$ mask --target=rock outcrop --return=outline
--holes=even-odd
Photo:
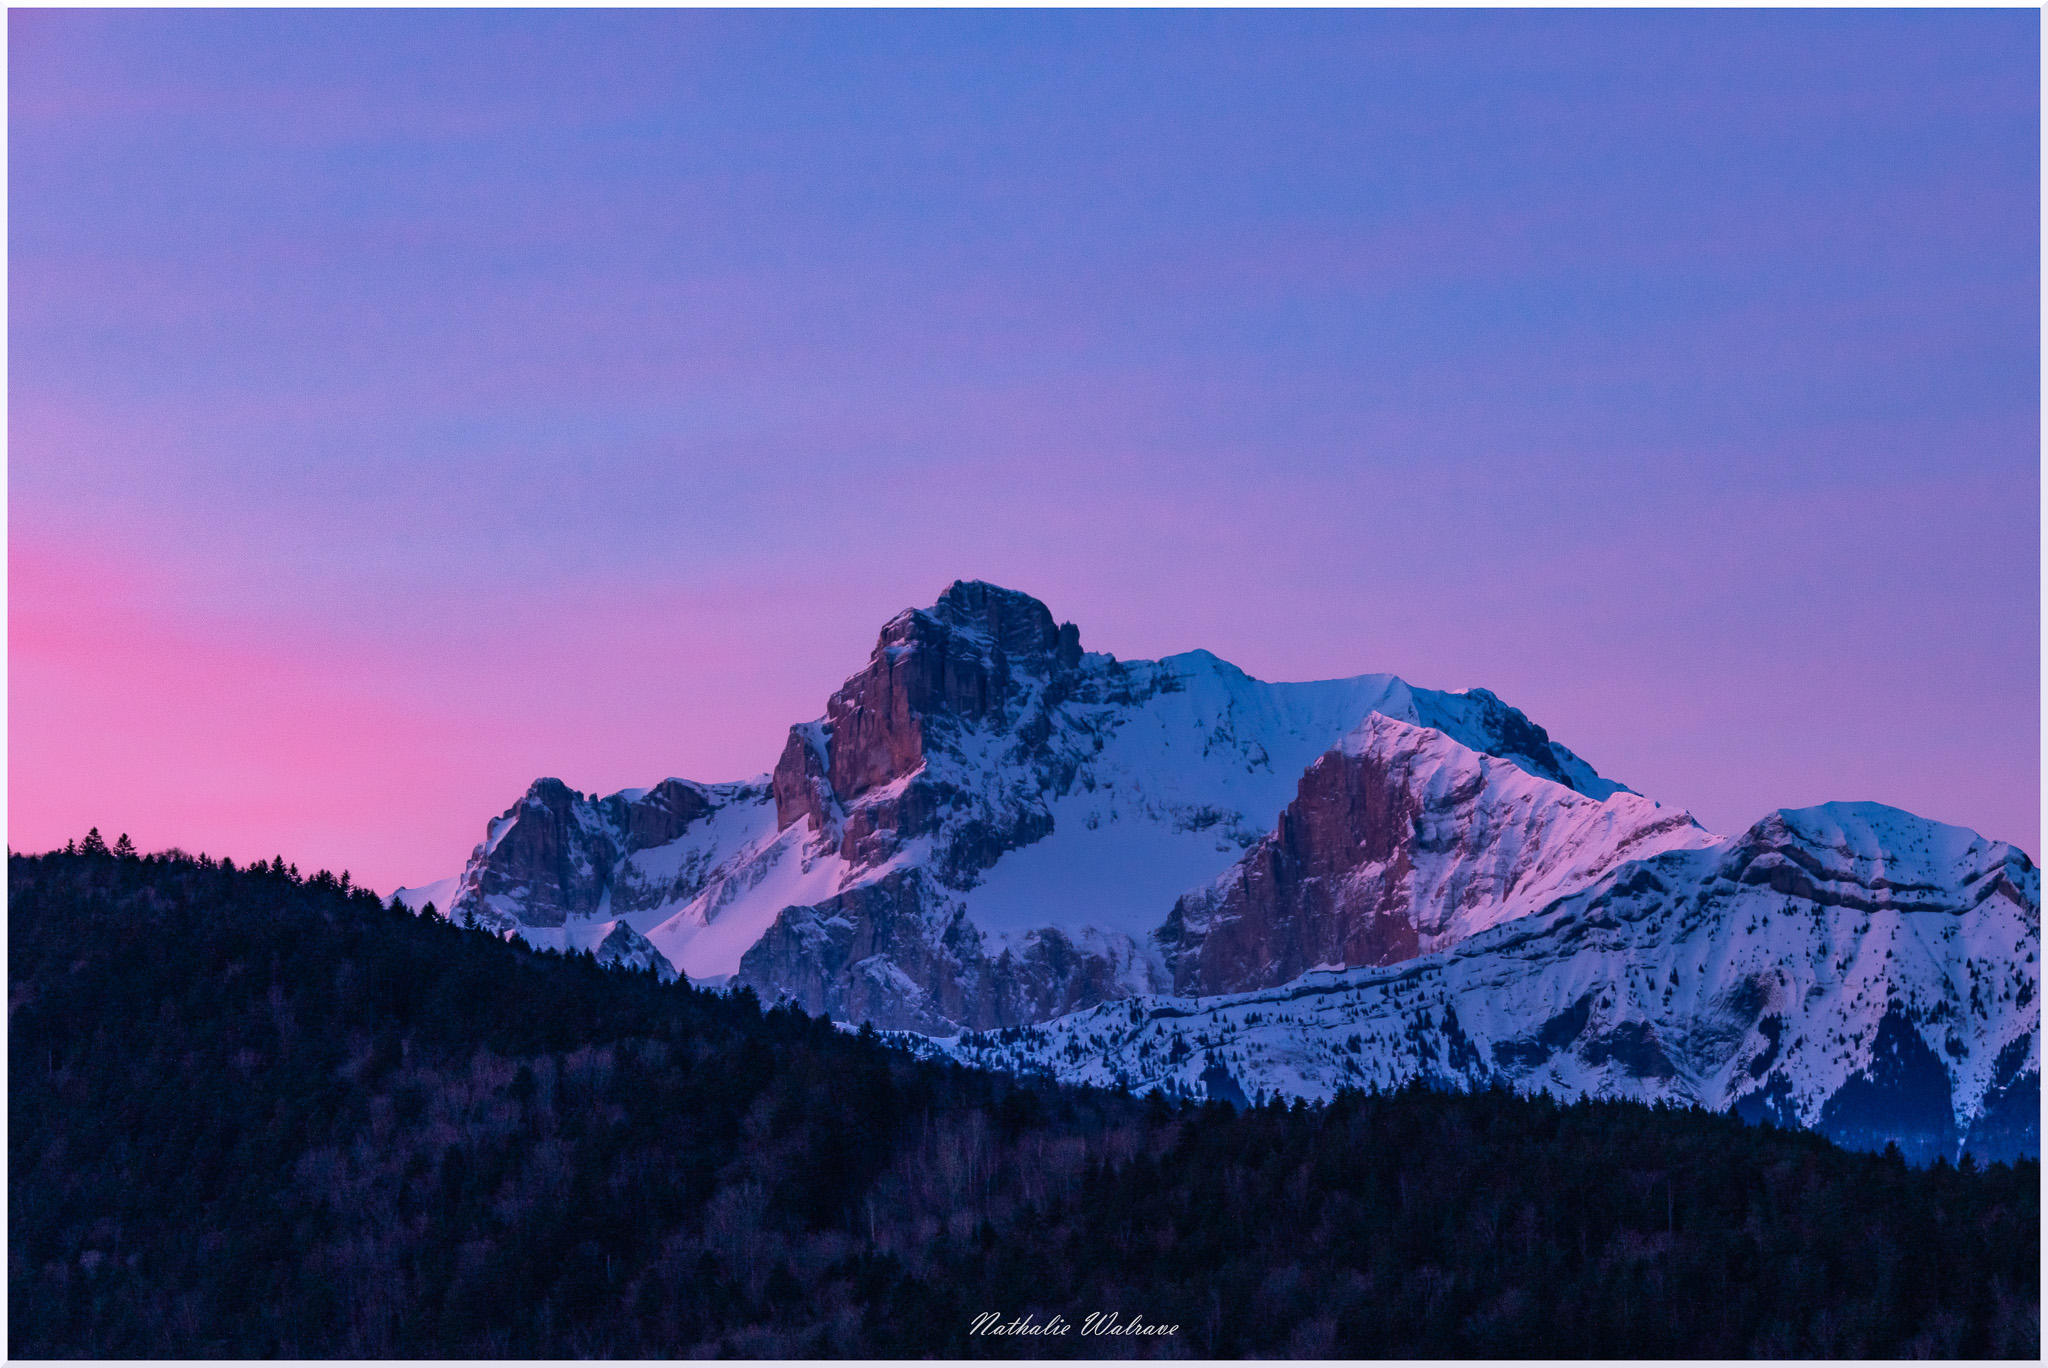
[[[552,778],[537,779],[520,801],[492,820],[460,876],[420,889],[399,889],[399,896],[418,911],[430,902],[449,920],[502,934],[516,932],[535,947],[613,952],[651,965],[650,951],[671,974],[677,972],[628,920],[657,922],[701,891],[733,851],[749,842],[772,817],[772,801],[765,777],[750,783],[706,785],[670,778],[646,790],[627,790],[604,797],[583,794]]]
[[[1130,939],[1043,928],[993,951],[958,901],[933,892],[926,872],[913,866],[853,887],[816,906],[787,908],[745,955],[740,981],[771,988],[775,996],[836,1020],[877,1022],[891,1028],[949,1035],[960,1030],[996,1030],[1041,1020],[1153,986],[1150,966]]]
[[[450,911],[497,920],[496,909],[507,902],[516,906],[518,922],[535,927],[559,926],[572,917],[594,914],[603,899],[608,873],[618,856],[613,833],[596,824],[582,796],[556,778],[536,779],[522,799],[490,824],[484,848],[493,858],[477,867],[476,876]]]
[[[602,799],[578,793],[556,778],[536,779],[522,799],[489,824],[484,843],[478,847],[447,911],[453,917],[466,913],[488,927],[559,928],[574,918],[589,918],[616,904],[622,911],[676,894],[674,881],[652,889],[627,863],[639,852],[672,845],[696,824],[729,803],[759,802],[762,797],[759,785],[701,785],[671,778],[650,789],[621,792]]]
[[[1051,728],[1020,732],[1015,723],[1034,703],[1042,714],[1068,691],[1080,659],[1078,628],[1055,625],[1049,610],[1030,596],[974,581],[952,585],[930,610],[908,610],[884,625],[866,669],[851,678],[827,701],[824,722],[794,725],[772,779],[779,829],[801,822],[853,867],[876,867],[917,836],[941,837],[935,865],[946,883],[963,887],[1008,850],[1037,839],[1051,829],[1030,785],[993,793],[931,762],[935,754],[958,757],[969,736],[1000,738],[1013,768],[1041,759]]]
[[[1713,841],[1689,816],[1622,789],[1598,801],[1513,763],[1460,746],[1442,733],[1376,714],[1308,768],[1276,827],[1216,884],[1178,900],[1157,937],[1179,993],[1231,993],[1289,981],[1314,968],[1386,964],[1409,959],[1541,907],[1591,883],[1625,860]]]

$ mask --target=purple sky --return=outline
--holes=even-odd
[[[349,869],[379,889],[453,873],[492,816],[543,773],[587,790],[757,773],[865,655],[885,618],[971,576],[1036,593],[1093,648],[1139,658],[1203,646],[1271,680],[1390,670],[1432,687],[1489,686],[1607,773],[1730,831],[1779,806],[1873,798],[2039,850],[2038,17],[2035,12],[1378,13],[20,12],[10,12],[10,844],[40,850],[95,825],[141,843]]]

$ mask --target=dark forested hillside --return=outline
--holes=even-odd
[[[1913,1169],[1706,1113],[1480,1094],[1344,1095],[1326,1107],[1178,1106],[930,1064],[826,1022],[413,918],[330,876],[95,851],[10,860],[10,1338],[13,1356],[1200,1356],[2035,1355],[2038,1345],[2038,1165]],[[1158,1337],[1083,1335],[1094,1312],[1178,1330]],[[974,1335],[987,1314],[1071,1327],[1066,1335]]]

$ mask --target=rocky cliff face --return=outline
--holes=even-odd
[[[1417,1077],[1440,1086],[1543,1088],[1560,1097],[1613,1096],[1705,1106],[1814,1129],[1866,1150],[1896,1142],[1914,1163],[1970,1151],[1983,1160],[2039,1154],[2039,870],[2015,848],[1872,803],[1776,812],[1740,836],[1623,862],[1576,892],[1437,951],[1375,968],[1313,972],[1260,992],[1202,997],[1155,996],[1105,1004],[1004,1037],[965,1037],[942,1047],[968,1062],[1202,1096],[1222,1074],[1246,1092],[1328,1097],[1338,1086],[1394,1087]]]
[[[1441,732],[1376,715],[1309,767],[1275,828],[1216,884],[1179,898],[1158,936],[1177,993],[1214,994],[1284,983],[1314,968],[1391,964],[1449,944],[1584,887],[1627,859],[1714,840],[1686,814],[1617,788],[1603,802],[1456,743]]]
[[[928,728],[940,742],[945,734],[986,723],[1000,732],[1021,692],[1011,666],[1042,680],[1079,663],[1078,633],[1071,623],[1059,630],[1044,605],[1026,595],[979,583],[956,583],[928,611],[908,610],[883,627],[866,670],[848,680],[826,703],[826,728],[831,738],[829,781],[843,802],[856,803],[868,793],[914,775],[925,763]],[[1071,643],[1071,651],[1060,657],[1062,638]],[[784,825],[797,814],[777,814]]]
[[[617,857],[613,834],[597,823],[582,798],[557,779],[537,779],[523,799],[491,824],[485,844],[495,858],[480,866],[459,907],[479,915],[495,911],[494,904],[515,903],[519,918],[532,926],[559,926],[570,917],[594,913],[603,898],[607,873]]]
[[[485,924],[559,928],[573,918],[588,918],[615,904],[622,911],[674,896],[677,881],[648,880],[628,863],[635,854],[678,841],[695,824],[728,803],[760,801],[759,786],[705,786],[669,778],[651,789],[623,792],[601,799],[576,792],[555,778],[537,779],[522,800],[491,823],[448,910],[454,916],[467,911]]]
[[[627,921],[660,921],[672,906],[696,896],[732,849],[756,832],[772,808],[766,782],[706,785],[671,778],[646,790],[628,790],[605,797],[585,795],[550,777],[535,781],[523,798],[487,824],[486,834],[459,876],[425,888],[400,890],[400,896],[417,910],[430,902],[449,919],[506,935],[516,932],[538,947],[591,950],[643,966],[675,970]]]
[[[944,883],[963,887],[1008,850],[1039,838],[1049,830],[1038,792],[1059,764],[1048,752],[1049,714],[1071,688],[1080,658],[1078,631],[1072,624],[1057,627],[1044,605],[1026,595],[973,581],[952,585],[931,610],[906,610],[883,627],[866,669],[851,678],[827,701],[824,722],[794,726],[772,778],[780,829],[801,822],[853,867],[874,867],[917,837],[936,837],[935,866]],[[933,756],[960,757],[966,742],[1003,742],[1003,758],[1023,781],[991,787],[932,763]],[[1017,726],[1034,709],[1035,727]]]

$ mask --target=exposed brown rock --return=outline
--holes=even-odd
[[[883,627],[866,670],[847,681],[827,703],[827,724],[831,737],[829,774],[834,792],[843,803],[914,772],[924,761],[927,722],[940,717],[960,722],[1001,721],[1011,692],[1013,659],[1042,674],[1064,639],[1045,606],[1029,596],[978,582],[955,582],[932,609],[904,612]],[[1071,651],[1078,653],[1078,631],[1071,631]]]
[[[834,799],[823,756],[824,736],[816,724],[798,724],[790,729],[789,737],[772,773],[771,786],[776,807],[778,830],[784,830],[799,821],[806,821],[814,833],[823,833],[827,827],[834,824]]]
[[[712,811],[712,805],[698,786],[674,779],[668,779],[657,785],[640,798],[628,804],[616,794],[609,802],[619,804],[620,811],[613,818],[626,838],[626,854],[665,844],[681,835],[691,824]]]
[[[1418,934],[1407,913],[1403,882],[1412,865],[1408,846],[1421,803],[1380,756],[1350,756],[1334,749],[1316,762],[1301,778],[1297,799],[1282,812],[1275,831],[1256,846],[1239,866],[1239,880],[1206,908],[1201,894],[1184,897],[1174,908],[1161,935],[1175,972],[1176,992],[1211,994],[1284,982],[1319,964],[1379,965],[1418,954]],[[1380,875],[1362,884],[1346,878],[1363,865],[1383,864]]]
[[[1044,605],[1030,596],[979,582],[955,582],[930,610],[907,610],[883,626],[866,668],[845,682],[828,700],[823,728],[794,727],[773,775],[779,830],[804,820],[856,866],[883,861],[902,841],[937,829],[957,795],[918,777],[933,749],[971,726],[1005,727],[1017,693],[1014,670],[1022,669],[1042,681],[1080,661],[1078,628],[1057,625]],[[1045,835],[1051,826],[1026,811],[994,828],[987,822],[969,823],[941,859],[949,872],[969,876],[1008,850]],[[886,798],[869,795],[899,784]],[[845,815],[834,837],[834,813]]]
[[[1711,840],[1686,813],[1624,791],[1598,801],[1507,759],[1472,750],[1441,732],[1377,714],[1307,769],[1276,825],[1217,886],[1181,897],[1156,938],[1180,993],[1231,993],[1283,983],[1319,966],[1375,966],[1408,959],[1540,907],[1585,885],[1627,859]]]
[[[1483,691],[1444,696],[1387,679],[1382,701],[1410,720],[1392,724],[1466,748],[1460,761],[1433,753],[1426,783],[1414,758],[1336,749],[1304,773],[1287,813],[1236,870],[1236,884],[1183,898],[1155,937],[1161,956],[1134,945],[1130,931],[1038,928],[992,951],[959,909],[986,872],[1008,853],[1052,835],[1057,800],[1098,786],[1155,820],[1192,832],[1229,818],[1216,849],[1232,854],[1251,839],[1279,796],[1266,790],[1255,817],[1150,792],[1150,775],[1098,775],[1094,763],[1135,710],[1198,679],[1229,691],[1257,684],[1212,657],[1129,665],[1082,653],[1078,630],[1028,595],[966,580],[952,584],[931,608],[903,612],[883,626],[867,663],[828,699],[822,719],[792,728],[769,783],[779,840],[721,873],[734,823],[673,859],[632,860],[634,852],[668,845],[722,803],[761,801],[761,789],[667,782],[634,799],[585,800],[552,780],[535,785],[497,849],[479,848],[459,898],[478,913],[548,927],[608,905],[611,916],[681,902],[728,874],[735,888],[758,886],[770,859],[799,860],[812,890],[842,890],[814,907],[786,909],[744,962],[742,978],[840,1017],[940,1029],[1021,1024],[1141,988],[1224,993],[1283,981],[1319,964],[1377,964],[1405,958],[1471,930],[1529,871],[1492,851],[1529,845],[1543,834],[1512,827],[1517,813],[1464,811],[1479,774],[1441,783],[1445,763],[1464,774],[1477,750],[1554,785],[1613,788],[1516,711]],[[1272,768],[1264,747],[1238,741],[1231,704],[1184,742]],[[828,880],[811,877],[819,860],[832,860]],[[897,859],[917,840],[914,865]]]
[[[619,855],[606,840],[604,850],[590,851],[585,831],[574,815],[580,798],[557,778],[537,779],[524,797],[497,820],[513,823],[479,873],[476,892],[486,899],[495,894],[518,898],[522,904],[521,921],[536,927],[561,926],[569,915],[586,915],[598,910],[609,871]]]

